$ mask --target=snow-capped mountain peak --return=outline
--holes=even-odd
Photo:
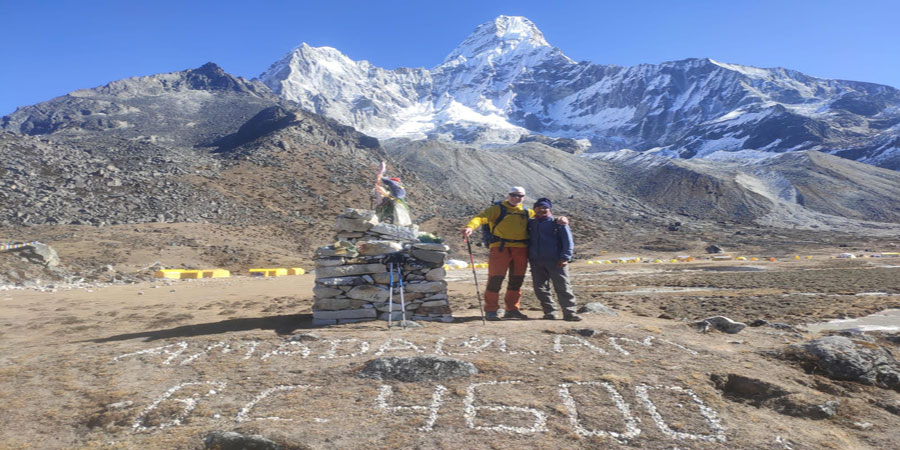
[[[461,59],[471,59],[486,53],[503,54],[514,52],[530,52],[539,47],[551,47],[534,23],[524,17],[518,16],[509,16],[501,15],[494,20],[481,24],[460,44],[445,58],[444,64]]]

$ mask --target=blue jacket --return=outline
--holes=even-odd
[[[549,215],[543,218],[533,218],[528,221],[529,243],[529,259],[537,261],[553,262],[561,260],[571,260],[573,253],[574,244],[571,232],[568,226],[558,225],[550,214]]]

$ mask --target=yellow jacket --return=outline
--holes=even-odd
[[[527,218],[522,203],[515,207],[509,204],[506,199],[499,205],[491,205],[469,221],[466,227],[477,231],[479,227],[486,224],[490,226],[492,233],[503,239],[514,241],[527,241],[525,242],[506,242],[504,246],[515,247],[528,247],[528,242],[527,219],[534,216],[534,211],[529,208]],[[502,221],[494,228],[496,220],[499,218],[501,206],[507,209],[506,215]],[[490,244],[490,248],[499,247],[502,242],[495,242]]]

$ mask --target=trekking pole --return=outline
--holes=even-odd
[[[399,262],[397,265],[397,273],[400,287],[401,311],[401,327],[405,329],[406,328],[405,305],[404,293],[403,278]]]
[[[476,291],[477,296],[479,303],[479,307],[483,324],[486,325],[485,316],[484,312],[483,305],[477,280],[477,275],[475,269],[474,258],[471,243],[467,236],[464,241],[467,243],[468,251],[470,258],[470,264],[472,268],[474,281],[475,281]]]
[[[393,281],[393,265],[392,261],[389,265],[389,274],[390,279],[389,286],[389,299],[388,304],[389,308],[388,313],[388,326],[390,330],[392,323],[392,311]]]

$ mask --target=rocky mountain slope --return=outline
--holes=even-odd
[[[816,150],[892,169],[900,169],[900,89],[870,83],[821,79],[783,68],[763,69],[705,59],[694,59],[626,67],[573,61],[547,42],[538,28],[525,17],[502,16],[479,26],[435,68],[385,70],[365,61],[354,61],[332,48],[301,45],[260,75],[260,79],[282,97],[378,138],[440,139],[484,146],[508,145],[534,134],[591,141],[591,152],[625,149],[656,152],[684,158],[703,157],[715,152],[751,149],[776,153],[801,150]]]
[[[540,196],[552,197],[556,208],[604,223],[662,224],[688,220],[769,225],[778,227],[828,230],[832,231],[892,229],[891,223],[900,222],[900,173],[813,151],[789,153],[751,162],[741,158],[736,161],[682,160],[629,151],[597,154],[606,158],[587,158],[554,149],[539,143],[518,144],[500,149],[488,150],[437,141],[418,141],[388,149],[398,164],[413,170],[425,181],[443,194],[451,211],[465,211],[458,205],[483,205],[492,197],[499,199],[503,193],[498,187],[517,184],[525,186],[532,200]]]
[[[256,200],[254,190],[265,191],[269,181],[280,187],[279,200],[324,202],[316,193],[324,178],[336,186],[384,158],[376,140],[278,99],[263,85],[230,76],[212,63],[193,70],[117,81],[99,88],[83,90],[17,111],[3,119],[6,128],[15,132],[0,132],[0,157],[4,162],[0,195],[9,206],[0,214],[0,222],[23,224],[110,224],[123,223],[213,221],[220,223],[257,223],[283,217],[286,211],[273,212],[270,204]],[[238,177],[231,174],[263,167],[274,167],[277,174],[231,189]],[[309,159],[336,165],[324,171],[313,162],[300,163]],[[362,175],[353,181],[363,184]]]
[[[0,240],[57,242],[63,263],[98,269],[127,261],[131,271],[158,262],[237,268],[280,261],[307,261],[314,247],[330,243],[332,218],[348,207],[370,207],[372,179],[379,161],[389,160],[389,173],[404,179],[415,219],[425,229],[448,238],[457,254],[462,250],[456,238],[460,225],[492,201],[501,199],[509,185],[525,185],[531,202],[540,195],[553,198],[556,213],[570,215],[579,245],[586,254],[603,248],[685,250],[725,241],[765,249],[775,232],[781,244],[792,240],[785,229],[809,242],[847,242],[849,235],[888,239],[900,229],[900,174],[813,151],[727,159],[721,152],[706,159],[670,159],[651,152],[624,151],[578,154],[578,142],[549,138],[490,150],[441,140],[416,141],[390,139],[384,146],[376,139],[275,96],[264,85],[236,78],[209,64],[197,69],[118,81],[99,88],[84,90],[20,110],[2,119],[7,131],[0,132],[0,215]],[[16,260],[0,264],[16,272]]]

